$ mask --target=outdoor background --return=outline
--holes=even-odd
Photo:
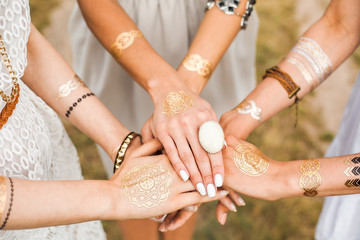
[[[360,66],[360,49],[323,84],[315,91],[300,102],[298,126],[294,129],[295,109],[291,108],[286,110],[256,130],[248,140],[258,146],[262,151],[273,159],[284,160],[304,159],[322,156],[336,133],[348,97]],[[270,202],[244,197],[247,206],[238,209],[238,213],[231,213],[224,227],[217,223],[215,215],[215,203],[203,204],[200,211],[194,239],[312,239],[316,224],[324,198],[295,198]],[[275,0],[269,1],[257,1],[256,7],[260,20],[257,54],[257,64],[258,80],[260,80],[265,69],[278,63],[295,42],[298,36],[313,22],[319,18],[328,4],[328,0]],[[75,1],[71,0],[30,0],[32,21],[71,65],[71,48],[67,31],[67,22]],[[94,179],[102,179],[106,176],[97,153],[93,142],[66,122],[64,122],[71,137],[78,150],[85,178]],[[109,240],[121,239],[119,231],[114,221],[103,221]]]

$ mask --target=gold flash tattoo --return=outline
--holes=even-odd
[[[317,195],[318,194],[317,189],[320,186],[321,182],[321,177],[318,171],[320,170],[320,163],[318,160],[314,159],[310,159],[308,160],[304,160],[301,165],[300,167],[300,171],[302,174],[299,181],[301,189],[305,190],[304,195],[308,197],[313,197]]]
[[[139,38],[143,37],[143,34],[138,30],[132,30],[128,32],[124,32],[118,35],[115,42],[111,45],[111,53],[116,60],[118,61],[122,54],[123,50],[127,48],[132,45],[135,39],[135,38]]]
[[[192,54],[188,56],[183,60],[183,64],[184,66],[187,70],[197,72],[197,73],[205,78],[210,78],[210,77],[212,73],[212,66],[209,60],[203,59],[200,55],[196,54]]]
[[[87,87],[87,85],[75,74],[73,78],[72,79],[68,81],[64,84],[59,87],[59,92],[57,97],[60,98],[66,97],[67,96],[74,90],[76,90],[79,85],[84,86],[82,87]]]
[[[166,114],[170,117],[176,114],[184,112],[190,107],[193,106],[192,97],[182,91],[177,91],[179,92],[170,92],[166,98],[162,103],[163,107],[163,109],[162,113]]]
[[[170,194],[170,189],[172,185],[172,175],[166,168],[161,165],[153,163],[148,163],[132,168],[122,179],[122,187],[125,194],[131,203],[139,207],[151,208],[157,206],[161,203],[166,201]]]
[[[236,147],[233,155],[234,161],[238,169],[242,171],[244,173],[250,176],[259,176],[265,173],[267,170],[269,166],[269,161],[267,157],[260,151],[255,147],[251,145],[245,145],[241,144]]]

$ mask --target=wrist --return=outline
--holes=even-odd
[[[169,92],[183,89],[185,84],[183,82],[178,73],[173,69],[171,69],[171,70],[163,72],[152,77],[148,80],[148,85],[147,89],[146,89],[152,99],[154,103],[159,102],[160,102],[166,97]]]
[[[299,185],[300,174],[298,161],[287,161],[283,162],[277,161],[273,161],[277,163],[274,164],[277,172],[275,177],[271,178],[272,180],[271,186],[278,186],[275,190],[276,201],[278,199],[303,196],[302,194],[303,192]]]
[[[198,73],[189,71],[181,64],[178,68],[178,72],[182,78],[184,82],[195,94],[199,96],[202,91],[206,85],[206,84],[208,80],[203,78],[202,76],[198,75]]]

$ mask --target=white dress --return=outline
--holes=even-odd
[[[20,94],[19,101],[12,115],[0,131],[0,175],[23,179],[40,180],[78,180],[82,179],[80,166],[76,150],[56,113],[28,88],[21,80],[27,65],[27,43],[30,31],[30,23],[29,4],[27,0],[0,0],[0,33],[3,37],[9,58],[19,80],[20,88]],[[53,240],[106,239],[105,234],[99,221],[71,225],[24,230],[0,231],[0,239],[34,240],[45,239]],[[10,94],[12,86],[7,70],[2,60],[0,60],[0,89],[5,90],[6,94]],[[0,110],[4,108],[5,102],[0,98]],[[16,183],[15,186],[14,197],[21,197],[16,195]],[[9,220],[11,223],[11,214]]]
[[[360,194],[354,194],[352,195],[336,196],[326,197],[320,217],[317,225],[315,237],[319,240],[360,240],[360,229],[359,225],[360,221]],[[359,74],[347,104],[345,110],[338,132],[327,152],[325,157],[344,155],[358,153],[360,152],[360,80],[360,74]]]
[[[87,27],[78,6],[76,6],[71,17],[69,27],[73,51],[73,62],[75,71],[88,85],[117,118],[129,129],[133,131],[138,131],[153,112],[153,105],[150,97],[122,68],[102,46]],[[172,67],[177,68],[185,56],[204,14],[206,0],[117,0],[136,24],[153,47]],[[221,61],[201,95],[205,99],[211,104],[218,116],[234,107],[243,100],[256,85],[254,65],[258,24],[258,18],[255,10],[251,16],[246,30],[239,33]],[[112,174],[112,162],[104,151],[99,148],[101,157],[110,177]]]

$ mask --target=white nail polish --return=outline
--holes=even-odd
[[[180,175],[183,180],[183,181],[187,181],[189,178],[188,174],[183,170],[180,170]]]
[[[240,196],[238,199],[239,203],[243,206],[245,206],[245,202]]]
[[[203,184],[204,183],[198,183],[197,186],[197,188],[199,192],[202,196],[205,196],[206,194],[205,188]]]
[[[216,195],[216,191],[214,185],[212,184],[208,184],[207,187],[207,192],[209,197],[214,197]]]
[[[220,174],[216,174],[215,177],[215,183],[216,187],[221,187],[223,184],[223,180],[221,175]]]
[[[237,212],[237,210],[234,204],[232,203],[230,203],[230,210],[234,212]]]

